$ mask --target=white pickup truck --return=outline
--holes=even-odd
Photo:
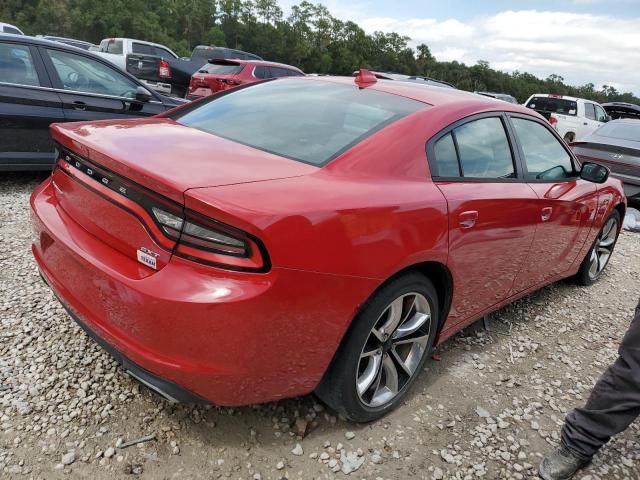
[[[553,127],[568,143],[580,140],[585,136],[598,128],[610,119],[603,107],[599,104],[589,100],[573,97],[551,94],[533,94],[524,105],[543,115]]]
[[[125,38],[109,38],[101,41],[98,50],[92,52],[111,62],[123,70],[127,71],[127,56],[130,54],[139,54],[156,55],[168,59],[178,59],[177,55],[167,47],[163,45],[140,40]],[[141,80],[151,88],[162,93],[167,94],[171,93],[171,85],[159,82],[153,82]]]

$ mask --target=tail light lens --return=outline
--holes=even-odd
[[[551,116],[550,116],[548,120],[552,127],[557,128],[557,124],[558,120],[555,117]]]
[[[170,78],[171,76],[171,70],[170,66],[168,62],[162,59],[161,59],[159,63],[159,69],[158,73],[159,77],[164,78]]]
[[[180,256],[202,263],[238,270],[244,270],[265,271],[269,266],[266,254],[259,241],[246,233],[211,219],[206,218],[192,212],[187,212],[184,217],[157,207],[152,207],[152,213],[166,235],[176,240],[177,244],[174,253]]]

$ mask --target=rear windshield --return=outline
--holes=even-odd
[[[206,62],[210,59],[215,58],[224,58],[224,55],[220,48],[197,47],[192,51],[191,61],[199,61]]]
[[[626,140],[636,142],[640,142],[640,121],[634,120],[630,121],[620,122],[616,121],[608,123],[599,128],[595,133],[600,136]]]
[[[370,135],[393,122],[428,106],[427,104],[403,97],[368,89],[359,89],[355,86],[321,81],[310,81],[299,79],[283,79],[258,84],[230,92],[183,114],[179,110],[172,117],[181,124],[199,129],[243,144],[302,162],[321,166]]]
[[[533,97],[526,106],[534,110],[575,116],[577,113],[577,105],[576,101],[568,100],[560,98],[548,97]]]
[[[205,64],[199,71],[203,73],[215,74],[220,75],[232,75],[240,73],[244,65],[238,64]]]

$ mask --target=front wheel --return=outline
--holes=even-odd
[[[585,257],[576,276],[578,283],[585,286],[591,285],[597,281],[608,264],[616,244],[620,229],[620,213],[616,210],[613,211],[604,223],[590,250]]]
[[[434,287],[428,278],[416,273],[410,273],[397,278],[385,285],[369,299],[358,314],[316,391],[319,398],[339,413],[353,421],[364,422],[375,420],[388,413],[400,403],[421,370],[432,347],[437,332],[439,313],[438,298]]]

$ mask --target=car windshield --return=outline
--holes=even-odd
[[[323,81],[295,79],[283,79],[259,84],[246,88],[235,90],[184,113],[177,112],[172,116],[178,122],[240,143],[285,157],[318,166],[326,163],[370,135],[393,122],[427,106],[427,104],[407,98],[369,89],[360,89],[356,86]]]
[[[534,110],[575,116],[577,113],[577,103],[576,101],[553,97],[533,97],[526,106]]]
[[[243,67],[243,65],[236,63],[230,63],[226,62],[221,64],[215,63],[211,64],[211,63],[204,65],[199,71],[203,73],[215,74],[220,75],[232,75],[240,73]]]
[[[640,142],[640,121],[636,120],[630,121],[613,121],[606,124],[599,128],[595,133],[600,136],[626,140],[629,141]]]

